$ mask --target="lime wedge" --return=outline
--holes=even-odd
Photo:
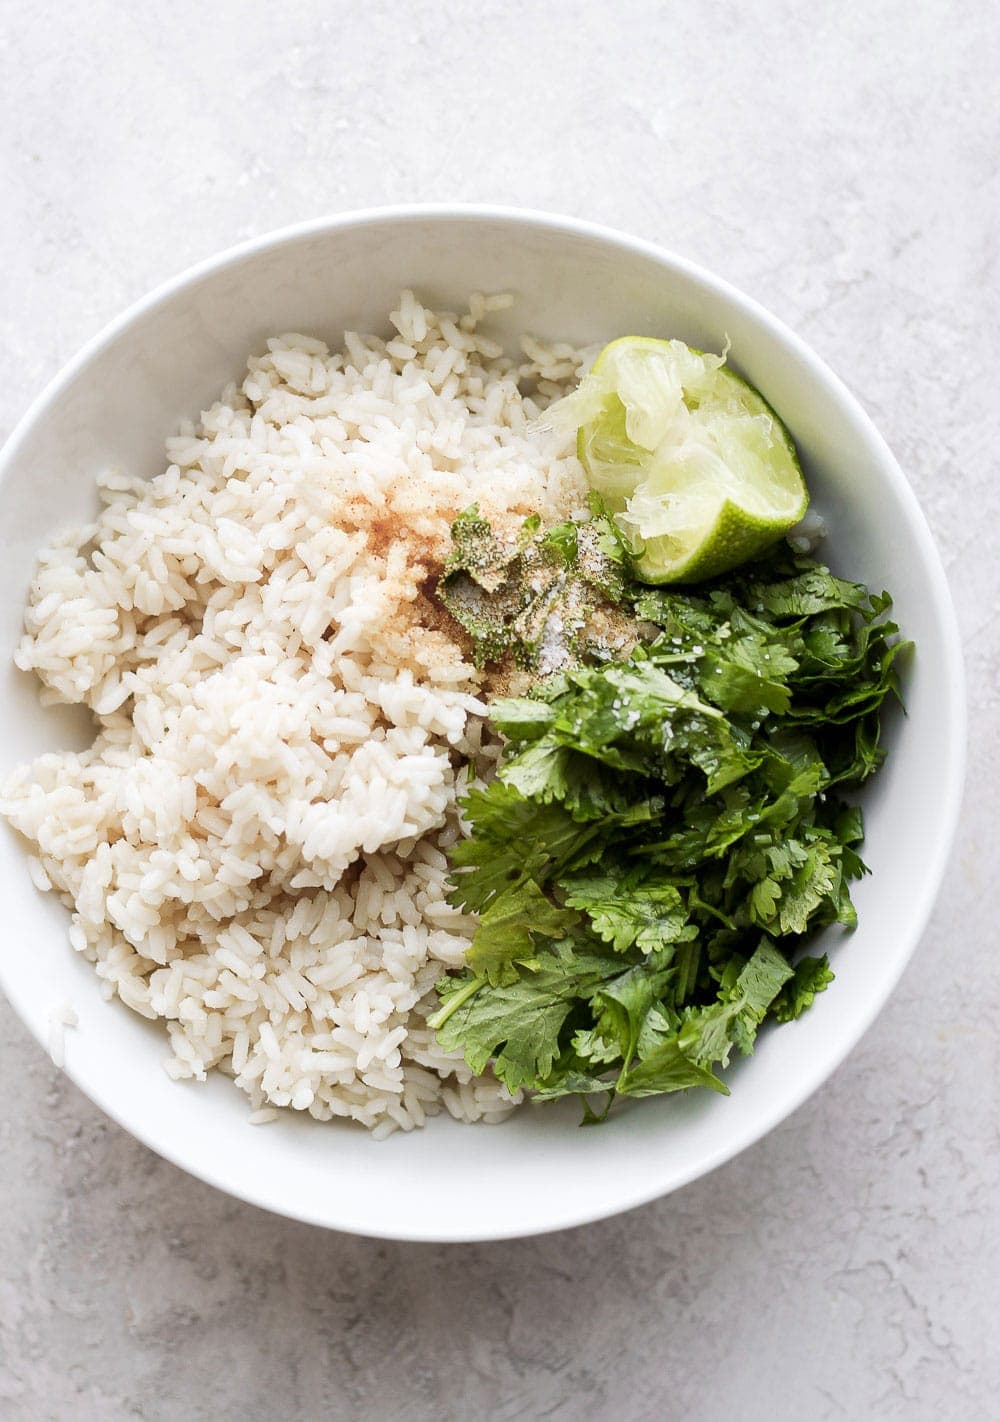
[[[546,411],[546,420],[557,428],[576,427],[578,454],[592,488],[603,497],[635,555],[637,576],[650,583],[699,582],[749,561],[790,530],[806,514],[808,495],[795,449],[786,429],[758,391],[724,365],[724,357],[699,352],[679,341],[627,336],[607,345],[576,391]]]

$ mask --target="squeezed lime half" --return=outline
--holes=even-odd
[[[549,409],[547,419],[556,426],[577,428],[577,451],[592,488],[603,497],[634,553],[636,576],[649,583],[697,582],[729,570],[759,555],[803,518],[809,499],[798,457],[788,431],[758,391],[724,365],[724,357],[705,353],[674,340],[627,336],[606,345],[576,391]]]

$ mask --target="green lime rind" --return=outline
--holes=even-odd
[[[694,552],[685,557],[670,547],[669,535],[644,541],[634,560],[634,571],[639,580],[650,584],[691,583],[705,581],[730,571],[757,558],[782,538],[798,518],[776,529],[772,524],[755,520],[727,499],[708,533]]]

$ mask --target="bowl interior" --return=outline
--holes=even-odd
[[[889,763],[865,797],[869,877],[856,888],[861,927],[851,936],[831,932],[828,943],[838,981],[799,1022],[763,1037],[753,1058],[736,1066],[733,1096],[691,1095],[637,1103],[597,1130],[577,1130],[575,1107],[524,1109],[498,1130],[435,1120],[426,1130],[376,1143],[359,1130],[288,1117],[263,1129],[248,1126],[246,1101],[227,1080],[176,1086],[161,1068],[166,1043],[159,1029],[100,997],[94,971],[67,946],[65,909],[29,883],[24,846],[6,825],[0,826],[0,886],[6,924],[0,945],[0,982],[31,1030],[44,1042],[52,1010],[69,1002],[80,1017],[66,1044],[67,1071],[104,1110],[165,1157],[226,1190],[277,1211],[332,1227],[401,1238],[460,1239],[502,1237],[561,1227],[627,1208],[691,1180],[745,1147],[788,1114],[839,1063],[882,1005],[916,943],[937,888],[957,810],[963,754],[961,671],[952,613],[940,563],[912,494],[880,439],[849,394],[800,342],[753,303],[682,261],[611,233],[521,213],[413,211],[318,223],[259,243],[184,277],[134,309],[82,354],[31,411],[6,450],[0,476],[0,772],[49,748],[84,744],[88,720],[71,710],[41,712],[33,679],[14,671],[10,660],[38,547],[58,528],[86,519],[95,508],[94,475],[109,465],[149,475],[163,467],[162,439],[213,399],[269,334],[296,328],[339,343],[344,327],[381,330],[402,286],[454,310],[472,290],[510,290],[518,301],[494,326],[509,341],[524,329],[551,338],[596,342],[627,333],[671,335],[712,350],[731,340],[731,360],[780,412],[798,443],[816,505],[831,529],[825,555],[837,570],[894,592],[898,620],[920,650],[904,674],[908,716],[889,719]]]

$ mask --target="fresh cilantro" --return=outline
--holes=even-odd
[[[816,995],[824,991],[834,979],[827,956],[817,957],[803,957],[795,967],[793,978],[783,989],[774,1003],[773,1012],[776,1021],[783,1023],[796,1019],[813,1004]]]
[[[560,1050],[560,1035],[566,1021],[581,1003],[589,1001],[606,980],[617,973],[616,963],[581,951],[562,957],[550,952],[539,953],[533,967],[516,981],[482,989],[463,997],[468,984],[460,978],[445,979],[439,986],[443,1009],[430,1021],[438,1030],[438,1039],[447,1050],[462,1049],[472,1070],[480,1073],[493,1057],[495,1070],[511,1091],[541,1082],[549,1076]]]
[[[562,880],[565,899],[570,906],[585,912],[593,932],[616,951],[621,952],[636,945],[647,954],[657,952],[676,942],[689,941],[697,937],[697,929],[691,922],[682,892],[670,882],[636,881],[636,876],[594,871]]]
[[[537,964],[533,934],[545,938],[559,938],[576,926],[580,916],[570,910],[558,908],[530,878],[496,897],[483,913],[467,958],[471,968],[494,985],[518,979],[515,965],[533,969]]]
[[[601,1120],[614,1100],[698,1087],[727,1092],[721,1076],[734,1052],[750,1053],[763,1024],[795,1020],[833,980],[827,957],[801,956],[804,945],[823,927],[856,923],[849,885],[867,871],[859,853],[864,831],[860,807],[845,799],[880,767],[882,706],[898,689],[898,669],[909,648],[888,616],[891,603],[783,546],[750,567],[696,589],[653,589],[629,582],[628,560],[603,517],[542,531],[532,519],[507,543],[472,509],[457,522],[443,597],[476,638],[481,652],[535,666],[568,597],[592,619],[611,610],[635,631],[629,654],[608,658],[582,629],[556,674],[538,677],[529,696],[494,701],[490,715],[507,742],[497,778],[462,803],[470,835],[452,849],[452,902],[480,916],[463,972],[439,983],[441,1008],[431,1020],[444,1047],[462,1051],[474,1072],[491,1067],[512,1091],[525,1086],[543,1100],[573,1094],[584,1099],[586,1123]],[[475,616],[455,600],[469,583],[478,590]]]

